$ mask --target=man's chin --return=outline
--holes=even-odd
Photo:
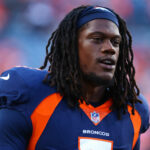
[[[93,73],[91,73],[87,74],[83,73],[83,79],[87,82],[93,85],[94,86],[109,86],[113,85],[114,80],[112,80],[114,79],[109,76],[99,76]]]

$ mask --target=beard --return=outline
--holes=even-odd
[[[82,74],[83,80],[84,80],[94,86],[108,86],[106,87],[111,86],[114,84],[114,77],[113,79],[109,79],[105,77],[101,77],[97,75],[96,74],[91,72],[92,73],[86,73],[82,72]]]

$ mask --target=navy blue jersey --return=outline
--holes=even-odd
[[[94,107],[85,103],[80,103],[80,108],[72,108],[68,107],[66,98],[61,96],[57,91],[55,87],[50,87],[49,85],[43,84],[43,80],[47,73],[47,71],[43,71],[36,69],[31,69],[23,67],[16,67],[3,73],[0,77],[0,145],[0,149],[7,150],[78,150],[131,150],[129,149],[139,150],[140,144],[140,134],[145,132],[149,126],[149,113],[147,101],[145,99],[141,94],[139,98],[142,100],[143,104],[137,103],[135,105],[135,113],[133,116],[131,112],[132,108],[128,104],[128,112],[124,115],[122,115],[122,119],[118,120],[116,111],[112,111],[109,109],[113,102],[112,99],[108,99],[105,103],[97,107]]]

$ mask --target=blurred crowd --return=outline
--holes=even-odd
[[[149,81],[150,73],[150,41],[149,43],[150,35],[150,1],[148,0],[89,0],[25,0],[0,0],[0,73],[7,69],[17,65],[21,65],[33,67],[40,67],[44,61],[45,53],[45,49],[48,39],[53,31],[57,28],[57,26],[60,21],[71,9],[80,5],[91,4],[99,5],[109,7],[116,11],[122,17],[126,20],[129,30],[133,37],[133,48],[135,55],[135,59],[134,63],[136,68],[136,79],[141,91],[148,100],[150,105],[150,79]],[[150,150],[150,145],[149,141],[150,137],[150,128],[146,134],[142,135],[141,141],[141,150]]]

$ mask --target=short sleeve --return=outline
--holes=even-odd
[[[15,68],[13,68],[1,74],[0,79],[0,108],[7,107],[9,107],[17,104],[24,103],[29,99],[29,94],[27,94],[28,92],[28,88],[23,79],[18,73]]]
[[[3,150],[24,150],[26,149],[30,138],[32,133],[32,129],[28,123],[25,118],[21,113],[14,110],[4,109],[0,109],[0,149]]]

